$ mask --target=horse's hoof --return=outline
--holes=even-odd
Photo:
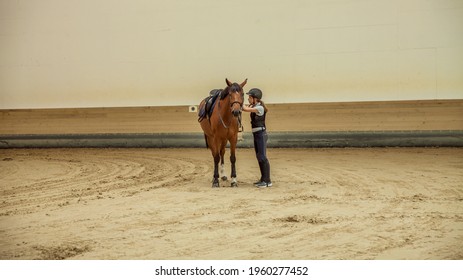
[[[220,187],[218,183],[213,183],[212,186],[212,188],[219,188]]]
[[[220,178],[224,181],[226,181],[228,179],[227,176],[223,176]]]
[[[231,185],[231,187],[238,187],[238,186],[237,182],[232,182]]]

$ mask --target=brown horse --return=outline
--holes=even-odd
[[[235,152],[237,144],[238,138],[239,123],[238,118],[241,114],[244,98],[243,88],[247,82],[247,78],[242,84],[232,83],[226,78],[227,87],[220,92],[212,111],[210,117],[202,119],[200,123],[205,135],[206,145],[211,151],[214,161],[214,173],[212,187],[219,187],[219,173],[218,166],[220,161],[221,165],[221,173],[224,174],[224,162],[225,148],[228,141],[230,143],[231,181],[231,187],[237,187],[236,172],[235,164],[236,160]],[[205,100],[203,100],[198,108],[205,106]],[[227,181],[227,177],[223,176],[222,179]]]

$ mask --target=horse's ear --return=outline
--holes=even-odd
[[[233,84],[226,78],[225,80],[227,85],[230,86]]]
[[[247,77],[245,80],[245,81],[240,84],[241,89],[242,88],[246,85],[247,81]]]

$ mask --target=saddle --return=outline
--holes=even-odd
[[[211,89],[209,96],[204,99],[201,103],[200,107],[198,111],[198,122],[200,122],[205,118],[207,117],[209,119],[211,116],[217,100],[218,96],[220,96],[222,89],[213,89],[212,91]]]

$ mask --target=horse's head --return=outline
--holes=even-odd
[[[230,99],[230,103],[231,111],[235,117],[238,117],[242,109],[243,104],[244,100],[244,93],[243,88],[247,82],[247,79],[243,82],[241,84],[235,83],[231,83],[227,78],[226,80],[227,85],[226,92],[227,90],[226,95],[229,95]]]

